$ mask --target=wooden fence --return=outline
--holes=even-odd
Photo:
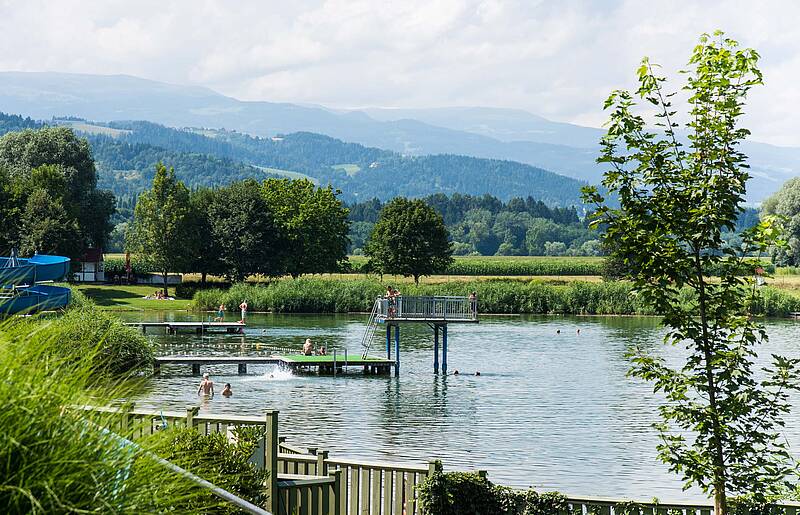
[[[223,433],[232,437],[230,430],[236,427],[251,426],[263,427],[264,436],[252,458],[255,466],[271,471],[267,486],[270,499],[270,512],[280,515],[423,515],[418,500],[417,486],[425,480],[434,469],[433,461],[424,466],[330,458],[327,451],[316,448],[304,448],[287,443],[284,437],[278,437],[278,411],[267,411],[263,417],[227,415],[199,414],[197,407],[189,407],[183,412],[138,410],[129,405],[123,408],[106,408],[84,407],[95,411],[121,413],[117,423],[122,434],[133,435],[134,440],[169,427],[193,427],[202,434]],[[613,499],[567,496],[568,509],[558,515],[713,515],[713,506],[707,503],[660,503]],[[770,515],[800,515],[800,503],[784,503],[770,508]]]

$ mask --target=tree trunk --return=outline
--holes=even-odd
[[[419,284],[419,275],[414,275],[414,277],[415,285],[418,286]]]
[[[694,258],[698,283],[698,300],[702,334],[704,361],[708,392],[709,408],[712,418],[711,422],[713,435],[711,443],[714,448],[709,450],[712,457],[713,469],[714,491],[715,515],[727,515],[726,491],[727,485],[722,437],[722,430],[720,425],[716,395],[717,395],[717,386],[714,379],[712,364],[713,356],[708,328],[708,322],[706,308],[706,296],[703,272],[699,249],[695,249]]]
[[[715,484],[714,489],[714,511],[715,515],[727,515],[728,510],[727,508],[727,504],[725,488],[725,483],[720,484]]]
[[[206,285],[207,273],[208,272],[202,272],[201,275],[201,285],[204,286]]]
[[[168,295],[168,272],[164,270],[163,275],[163,288],[164,296],[167,297]]]

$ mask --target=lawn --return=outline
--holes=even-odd
[[[132,311],[147,310],[182,310],[187,309],[191,299],[177,299],[173,301],[165,300],[150,300],[143,298],[161,288],[151,285],[106,285],[82,284],[75,287],[102,308],[112,310],[128,310]],[[174,296],[174,289],[169,292]]]

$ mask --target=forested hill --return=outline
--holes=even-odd
[[[531,196],[553,205],[575,205],[579,203],[579,192],[582,182],[517,162],[475,158],[457,155],[406,156],[393,152],[345,142],[319,134],[300,132],[273,138],[254,137],[233,131],[188,129],[178,130],[147,122],[113,122],[107,125],[119,133],[114,137],[123,142],[148,144],[183,152],[203,153],[268,168],[303,174],[318,180],[322,184],[330,183],[342,190],[346,200],[354,200],[376,197],[386,199],[401,195],[418,197],[438,193],[493,194],[504,200],[520,196]]]
[[[457,155],[406,156],[393,152],[345,142],[319,134],[300,132],[274,138],[260,138],[225,130],[174,129],[147,122],[117,122],[98,124],[75,119],[59,119],[47,124],[68,125],[90,139],[97,162],[100,186],[111,190],[119,196],[132,195],[149,187],[155,163],[159,161],[175,168],[179,177],[190,186],[214,186],[249,177],[260,179],[271,175],[306,176],[321,184],[331,184],[342,191],[344,199],[351,202],[375,197],[384,200],[399,196],[421,197],[437,193],[481,195],[489,193],[503,200],[531,196],[549,205],[563,206],[580,205],[580,189],[583,182],[517,162],[476,158]],[[0,114],[0,133],[38,126],[38,121]]]

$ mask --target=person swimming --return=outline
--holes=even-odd
[[[204,373],[203,378],[198,389],[197,394],[200,395],[202,391],[202,395],[213,397],[214,395],[214,384],[210,377],[208,373]]]
[[[231,385],[230,383],[226,383],[222,392],[222,395],[226,397],[230,397],[232,394]]]

